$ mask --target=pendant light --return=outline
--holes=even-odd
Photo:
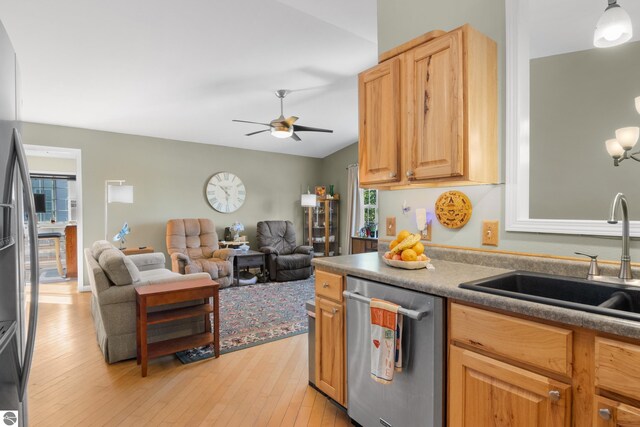
[[[632,36],[632,24],[628,13],[617,4],[617,0],[608,0],[608,5],[603,14],[598,21],[594,34],[594,47],[605,48],[616,46],[624,43],[630,40]]]

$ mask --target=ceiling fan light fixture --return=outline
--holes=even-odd
[[[271,132],[270,130],[271,135],[277,138],[281,138],[282,139],[291,137],[293,133],[293,126],[286,126],[281,124],[271,125]]]
[[[596,27],[594,34],[594,47],[605,48],[620,45],[630,40],[633,34],[631,20],[627,12],[618,5],[616,0],[608,0],[609,3],[603,14],[598,21]]]

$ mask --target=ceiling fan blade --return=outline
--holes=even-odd
[[[257,131],[250,133],[244,135],[246,136],[250,136],[261,133],[270,131],[270,129],[266,129],[264,130]]]
[[[266,126],[270,126],[270,124],[258,122],[250,121],[240,120],[234,119],[231,121],[236,122],[247,123],[263,125]]]
[[[288,118],[284,121],[290,125],[291,125],[296,122],[299,118],[295,116],[292,116]]]
[[[333,130],[318,128],[309,127],[305,126],[297,125],[293,125],[294,131],[294,132],[305,131],[318,132],[333,133]]]
[[[291,138],[295,140],[296,141],[301,141],[301,138],[294,132],[293,134],[292,132]]]

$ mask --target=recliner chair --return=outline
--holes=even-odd
[[[172,219],[167,222],[166,237],[167,248],[172,261],[172,271],[184,274],[206,272],[223,288],[230,286],[233,281],[233,257],[236,252],[232,249],[219,249],[218,236],[215,230],[215,225],[210,219]]]
[[[257,227],[257,242],[259,251],[266,253],[266,262],[269,272],[270,280],[275,281],[286,281],[306,279],[312,274],[312,270],[311,261],[313,257],[313,249],[311,246],[297,245],[295,230],[291,221],[275,220],[258,222]]]

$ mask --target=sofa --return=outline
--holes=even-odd
[[[107,241],[96,241],[91,247],[84,250],[85,260],[91,288],[91,310],[99,346],[107,362],[112,363],[136,357],[136,297],[135,288],[151,284],[195,280],[210,277],[207,273],[194,274],[185,276],[171,271],[165,268],[165,256],[161,253],[142,254],[126,256],[118,249]],[[153,342],[203,332],[204,322],[202,317],[180,320],[164,324],[150,326],[148,330],[148,342]],[[203,303],[197,300],[192,302],[180,303],[175,306],[187,306]]]
[[[258,222],[257,227],[257,242],[259,250],[266,254],[266,262],[271,281],[283,281],[300,280],[308,278],[312,273],[311,261],[314,255],[312,246],[297,245],[294,225],[291,221],[279,220],[271,220]]]
[[[236,250],[230,249],[220,249],[218,237],[214,224],[210,219],[172,219],[167,222],[166,231],[166,243],[168,252],[171,257],[173,271],[182,274],[189,274],[205,272],[223,288],[230,286],[233,281],[233,258]]]

